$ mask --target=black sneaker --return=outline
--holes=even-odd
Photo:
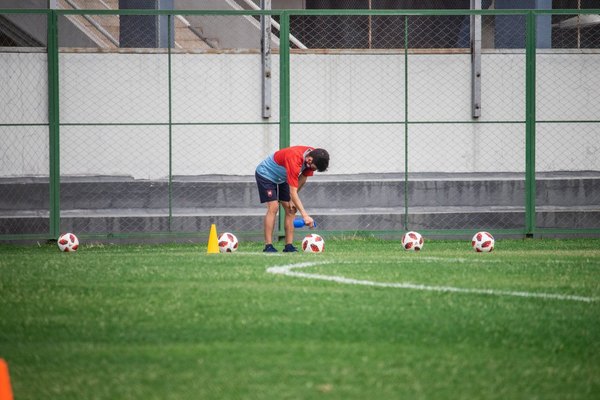
[[[291,244],[286,244],[283,250],[283,252],[298,252],[298,249]]]
[[[267,244],[263,250],[263,252],[277,252],[277,249],[271,244]]]

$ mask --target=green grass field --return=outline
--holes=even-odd
[[[0,357],[8,362],[15,399],[506,399],[600,399],[600,239],[556,240],[498,240],[494,253],[476,254],[465,241],[427,241],[421,253],[403,252],[398,242],[372,239],[340,240],[327,239],[326,254],[262,254],[260,243],[242,243],[237,254],[206,254],[206,244],[148,245],[85,245],[75,254],[60,253],[56,247],[0,245]]]

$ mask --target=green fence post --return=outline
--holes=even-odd
[[[48,82],[48,112],[49,134],[49,189],[50,197],[49,222],[50,230],[49,234],[52,239],[57,239],[60,233],[60,166],[59,101],[58,40],[58,31],[57,12],[51,9],[47,15],[47,48]]]
[[[289,37],[289,24],[290,18],[289,13],[284,11],[281,15],[280,22],[280,111],[279,134],[279,149],[290,147],[290,59],[289,61],[290,53],[289,48],[290,44]],[[285,215],[285,211],[280,205],[278,235],[278,241],[285,237],[284,231]]]
[[[405,17],[404,48],[405,52],[404,57],[405,66],[404,81],[404,111],[405,115],[404,128],[404,140],[405,144],[404,165],[405,172],[404,177],[404,230],[408,230],[408,180],[408,14]]]
[[[536,99],[535,95],[536,83],[536,15],[533,11],[529,11],[526,20],[526,123],[526,139],[525,148],[526,154],[525,177],[525,187],[526,197],[525,201],[526,237],[532,237],[535,231],[536,217],[536,186],[535,163],[535,148],[536,142],[535,138],[536,118]]]
[[[173,16],[169,14],[167,17],[167,34],[168,38],[167,42],[168,52],[168,133],[168,153],[169,151],[168,160],[169,160],[168,164],[168,232],[172,232],[172,217],[173,219],[172,208],[173,187],[172,178],[172,159],[173,155],[172,148],[172,66],[171,41],[175,39],[171,37],[172,24],[171,21]]]
[[[280,34],[280,113],[279,136],[279,148],[285,148],[290,146],[290,59],[289,23],[290,17],[288,12],[283,12],[281,16],[280,27],[281,25]]]

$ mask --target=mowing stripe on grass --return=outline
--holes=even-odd
[[[446,286],[433,286],[403,282],[378,282],[348,278],[341,276],[335,276],[305,273],[292,271],[293,269],[309,267],[333,263],[326,261],[324,262],[308,262],[269,267],[266,271],[273,274],[279,274],[288,276],[329,281],[346,284],[409,289],[426,291],[447,292],[473,294],[481,294],[499,296],[506,296],[549,299],[554,300],[562,300],[586,302],[590,303],[598,300],[597,298],[580,296],[516,291],[509,291],[488,289],[462,288]]]

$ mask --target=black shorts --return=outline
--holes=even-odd
[[[257,173],[255,173],[255,176],[259,193],[260,201],[262,203],[279,200],[280,201],[289,202],[291,198],[289,186],[287,182],[281,184],[277,184],[263,177]]]

